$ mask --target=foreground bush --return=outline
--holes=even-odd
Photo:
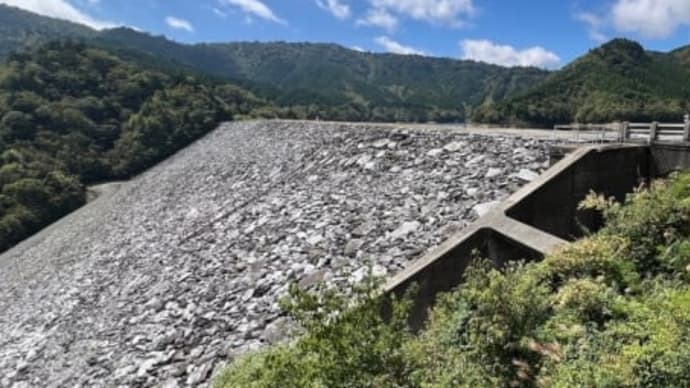
[[[681,174],[631,194],[623,205],[592,194],[582,205],[603,210],[606,226],[600,232],[571,245],[537,263],[517,263],[499,271],[484,261],[478,261],[467,271],[465,284],[454,292],[440,296],[422,333],[413,337],[405,325],[406,301],[397,302],[393,320],[383,321],[378,314],[382,302],[375,297],[371,287],[357,294],[356,302],[332,292],[319,295],[294,292],[287,309],[305,333],[294,341],[241,358],[228,367],[216,382],[218,387],[400,387],[519,386],[676,387],[690,384],[690,288],[688,281],[690,258],[690,174]]]
[[[407,362],[411,360],[405,355],[405,345],[413,338],[406,327],[406,319],[409,303],[403,302],[394,303],[392,318],[386,322],[381,318],[382,300],[375,297],[375,282],[369,281],[348,296],[330,289],[308,294],[293,286],[291,290],[291,297],[282,304],[294,319],[296,325],[304,330],[304,335],[297,342],[276,347],[239,360],[219,378],[217,385],[223,387],[359,387],[410,386],[410,372],[414,370]],[[343,309],[350,305],[353,309]]]

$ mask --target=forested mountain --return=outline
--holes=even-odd
[[[473,117],[475,121],[516,125],[530,125],[551,126],[557,123],[582,122],[608,122],[616,120],[639,121],[680,121],[690,107],[690,48],[683,48],[667,53],[645,51],[638,43],[623,39],[615,39],[593,50],[552,75],[525,95],[495,104],[488,103],[475,110]]]
[[[149,37],[141,40],[142,34],[120,29],[105,32],[101,39],[106,44],[114,42],[112,35],[121,36],[126,33],[130,38],[118,40],[118,45],[172,59],[187,66],[230,79],[249,81],[253,91],[283,107],[296,107],[295,116],[313,117],[317,114],[336,119],[387,121],[443,121],[464,119],[466,109],[488,100],[499,101],[526,91],[527,87],[543,79],[547,72],[532,68],[506,68],[470,61],[387,54],[360,53],[334,44],[293,43],[230,43],[171,47],[172,43],[161,38]]]
[[[690,98],[690,46],[665,53],[646,51],[637,43],[619,38],[595,49],[555,73],[533,68],[508,68],[476,62],[437,58],[356,52],[334,44],[245,42],[186,45],[126,28],[97,31],[73,23],[47,18],[0,4],[0,56],[35,43],[61,38],[87,41],[137,63],[196,72],[229,80],[276,104],[280,108],[265,111],[263,115],[293,118],[319,118],[343,120],[402,121],[460,121],[470,112],[474,121],[512,125],[550,126],[556,123],[575,122],[603,122],[615,120],[678,120],[687,111]]]
[[[246,91],[230,84],[202,81],[184,73],[172,74],[142,67],[123,60],[105,51],[82,44],[55,42],[36,49],[11,56],[6,64],[0,67],[0,252],[51,222],[83,204],[85,200],[85,184],[128,177],[144,170],[217,126],[220,121],[231,120],[237,115],[247,114],[266,104]]]
[[[405,121],[462,121],[468,108],[487,101],[499,101],[521,94],[530,86],[542,80],[549,72],[533,68],[508,68],[470,61],[461,61],[449,59],[356,52],[334,44],[287,43],[235,43],[186,45],[126,28],[118,28],[99,32],[67,22],[54,20],[5,6],[0,6],[0,11],[7,33],[0,37],[0,54],[23,47],[17,43],[29,32],[37,36],[34,41],[66,37],[88,41],[123,55],[122,50],[126,50],[128,59],[143,61],[164,61],[173,66],[191,69],[232,80],[285,108],[279,115],[300,118],[318,117],[348,120]],[[33,25],[63,25],[61,34],[51,34],[52,29],[36,30]],[[43,31],[47,33],[39,40]]]
[[[487,99],[499,101],[525,91],[527,86],[542,79],[546,73],[536,69],[515,68],[511,69],[469,61],[386,54],[354,53],[337,45],[236,43],[216,46],[232,58],[238,69],[237,78],[253,79],[259,82],[278,86],[280,91],[274,98],[278,105],[307,104],[315,97],[324,98],[331,104],[337,104],[345,99],[391,109],[397,107],[403,107],[413,112],[412,120],[443,120],[443,111],[459,110],[461,116],[465,108],[476,105]],[[424,112],[429,113],[429,117],[424,117]]]
[[[38,45],[52,40],[68,38],[79,38],[86,39],[96,37],[97,31],[85,26],[56,19],[41,16],[16,8],[0,4],[0,61],[5,59],[10,53]]]

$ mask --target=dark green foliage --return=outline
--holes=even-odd
[[[316,296],[297,298],[298,311],[319,312],[318,319],[298,320],[308,331],[293,342],[239,359],[217,380],[217,387],[342,387],[582,387],[685,387],[690,379],[690,231],[687,220],[690,215],[690,173],[684,173],[631,194],[623,205],[592,195],[583,206],[603,210],[607,224],[602,231],[572,244],[537,263],[513,264],[500,271],[481,259],[467,270],[465,283],[454,292],[440,296],[423,331],[417,336],[410,335],[400,314],[391,326],[374,316],[375,309],[354,310],[338,315],[334,313],[350,306],[347,299],[332,294],[315,304]],[[375,344],[389,345],[390,353],[378,351]],[[369,375],[362,373],[371,366],[376,366],[376,373]],[[398,355],[400,359],[388,364],[388,355]],[[343,321],[327,318],[344,315]],[[386,376],[386,380],[377,380],[376,376]]]
[[[127,178],[146,169],[216,127],[219,122],[232,119],[236,115],[248,115],[256,108],[265,104],[240,88],[228,84],[205,82],[185,74],[170,74],[132,64],[102,50],[78,43],[52,43],[32,51],[12,55],[5,66],[0,68],[0,153],[2,160],[0,171],[0,252],[49,223],[82,205],[85,199],[84,185],[112,179]]]
[[[21,240],[58,217],[81,205],[85,200],[85,193],[84,188],[78,178],[66,172],[65,166],[58,160],[32,147],[18,146],[5,150],[0,156],[0,251],[8,248],[17,241]]]
[[[474,111],[473,120],[480,122],[504,123],[511,125],[528,125],[549,127],[553,125],[574,122],[583,123],[621,121],[680,121],[690,107],[690,67],[680,51],[667,54],[645,51],[638,43],[623,39],[616,39],[597,48],[552,75],[524,95],[502,102],[485,104]]]
[[[629,257],[636,266],[639,272],[654,274],[661,271],[669,273],[684,273],[686,268],[690,263],[687,236],[690,236],[690,173],[673,178],[671,182],[659,181],[652,184],[650,188],[638,191],[633,196],[635,202],[633,206],[624,206],[590,195],[585,203],[595,204],[603,209],[607,225],[600,233],[606,236],[626,236],[631,247],[627,252]]]

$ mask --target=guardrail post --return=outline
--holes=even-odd
[[[655,121],[650,124],[649,143],[652,143],[657,140],[658,122]]]
[[[690,121],[686,120],[684,123],[683,140],[685,142],[686,142],[690,141]]]
[[[629,122],[625,121],[620,123],[620,142],[626,142],[629,138],[630,137],[629,130]]]

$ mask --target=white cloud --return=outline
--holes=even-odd
[[[81,11],[69,3],[65,0],[0,0],[0,3],[16,7],[45,16],[72,21],[73,22],[86,25],[95,29],[100,29],[116,27],[118,24],[111,22],[97,19]]]
[[[317,6],[329,12],[334,16],[339,19],[343,20],[349,18],[351,14],[351,11],[349,5],[341,2],[340,0],[316,0]]]
[[[499,45],[487,40],[464,40],[460,43],[463,53],[463,59],[468,59],[490,63],[505,66],[524,66],[551,67],[556,65],[560,62],[560,58],[555,54],[539,46],[537,46],[522,50],[518,50],[511,46],[507,45]]]
[[[604,11],[599,13],[581,12],[574,15],[575,19],[585,23],[587,27],[587,31],[591,39],[600,42],[608,39],[602,31],[609,30],[621,33],[629,33],[638,34],[646,38],[657,39],[666,38],[674,34],[677,29],[682,26],[690,26],[690,0],[612,0]]]
[[[663,38],[668,37],[673,34],[678,27],[682,25],[690,25],[690,1],[686,0],[617,0],[610,10],[612,20],[615,27],[618,31],[638,33],[649,38]]]
[[[221,0],[226,4],[236,7],[240,8],[244,12],[256,16],[263,19],[275,22],[281,24],[287,24],[287,22],[276,15],[269,7],[259,0]]]
[[[194,32],[194,28],[190,22],[186,20],[171,16],[169,16],[165,18],[165,20],[166,24],[170,27],[176,29],[184,30],[190,32]]]
[[[388,52],[396,54],[409,55],[426,55],[426,53],[420,50],[407,46],[401,44],[393,40],[386,36],[380,36],[375,39],[376,43],[381,46]]]
[[[362,47],[358,46],[351,46],[350,48],[355,51],[360,52],[365,52],[365,51]]]
[[[370,12],[375,11],[408,17],[416,20],[428,22],[435,24],[442,24],[454,27],[458,27],[463,25],[462,16],[472,16],[476,13],[476,9],[473,4],[473,0],[369,0],[371,7]]]
[[[585,23],[587,26],[587,31],[590,38],[591,39],[596,42],[601,43],[609,39],[601,30],[605,27],[606,21],[601,17],[595,14],[586,12],[575,13],[574,17],[576,20]]]
[[[227,18],[227,14],[219,9],[214,7],[213,9],[212,7],[212,12],[217,16],[224,19]]]
[[[391,33],[397,28],[399,22],[397,18],[389,13],[383,9],[370,9],[364,17],[357,20],[356,25],[362,25],[380,27]]]

